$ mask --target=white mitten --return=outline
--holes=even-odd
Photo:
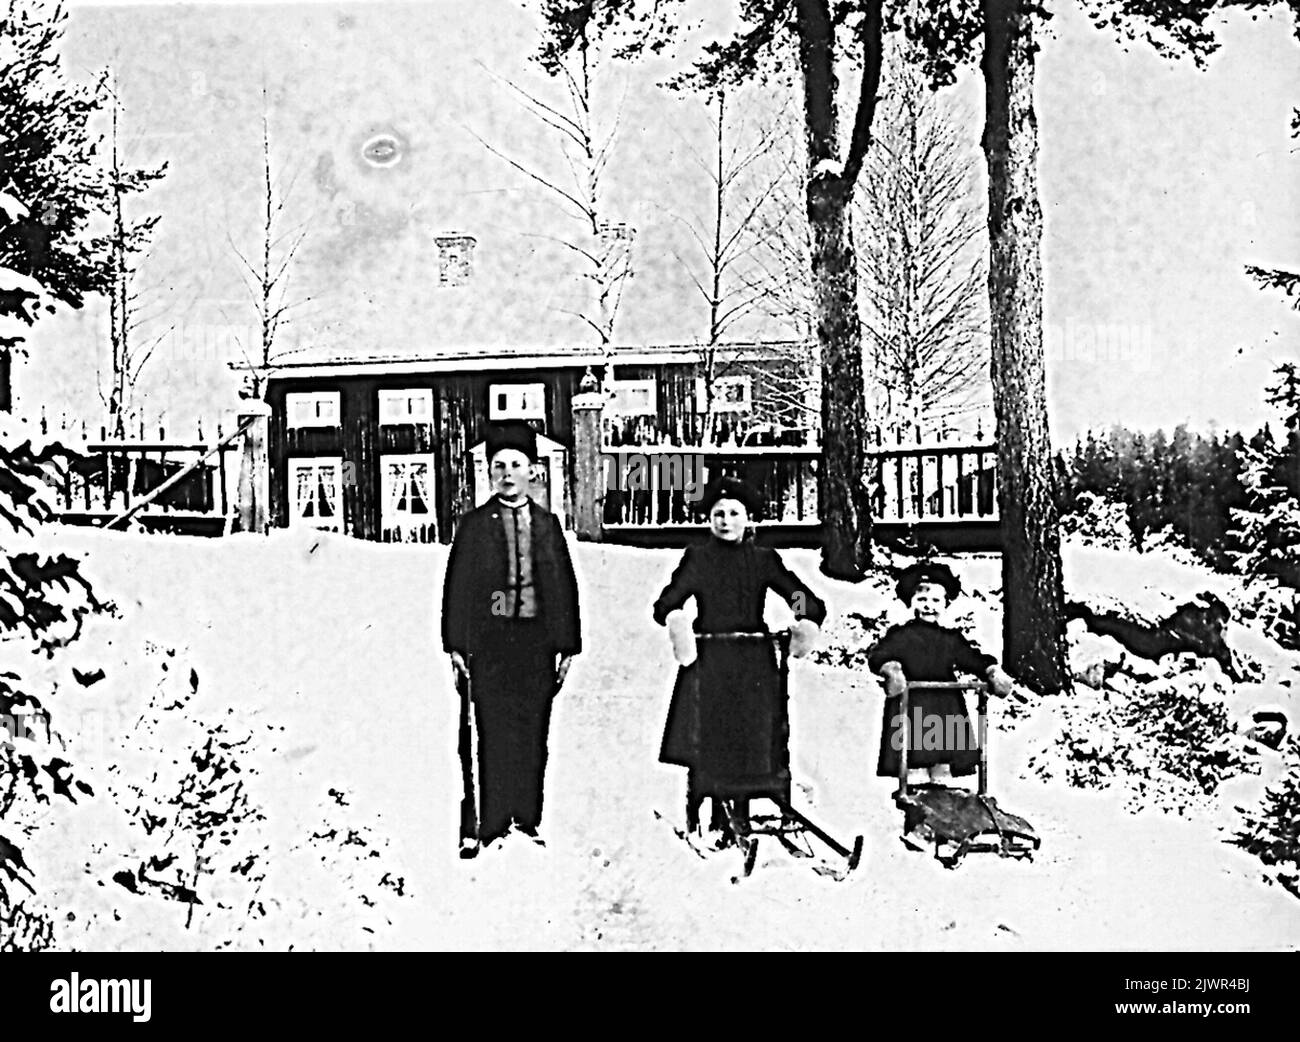
[[[691,620],[681,609],[668,613],[666,621],[675,660],[682,666],[690,666],[697,658],[697,643]]]
[[[1014,680],[998,666],[994,665],[987,670],[986,675],[991,692],[995,695],[1001,697],[1006,697],[1011,694],[1014,688]]]
[[[905,693],[907,686],[907,680],[902,667],[900,663],[892,661],[885,664],[881,669],[881,675],[883,680],[886,696],[893,698],[900,698]]]
[[[794,658],[804,657],[814,646],[820,634],[819,626],[806,617],[795,621],[791,627],[790,655]]]

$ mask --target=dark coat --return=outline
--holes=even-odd
[[[892,627],[870,651],[867,662],[869,670],[878,674],[887,662],[898,661],[908,681],[954,682],[959,671],[982,679],[988,668],[996,663],[996,659],[980,651],[958,631],[917,619]],[[979,749],[975,746],[973,729],[961,692],[914,692],[909,699],[912,730],[908,759],[909,767],[921,767],[949,763],[955,775],[971,774],[979,764]],[[901,744],[900,698],[886,698],[878,770],[880,776],[898,776]],[[936,748],[924,740],[927,728],[931,735],[962,736],[962,741]]]
[[[492,611],[509,584],[508,548],[500,503],[494,498],[461,518],[449,555],[442,605],[442,639],[444,650],[470,656],[490,648],[503,623]],[[529,500],[534,581],[539,614],[554,652],[569,655],[582,651],[578,588],[566,541],[558,517]]]
[[[697,791],[722,793],[757,791],[784,769],[787,756],[786,709],[778,664],[769,642],[713,643],[701,640],[698,660],[678,672],[660,751],[660,761],[693,767],[701,776]],[[776,550],[755,545],[750,539],[734,545],[711,537],[706,544],[689,547],[653,607],[654,621],[663,626],[668,615],[694,597],[697,606],[696,633],[766,632],[762,614],[768,589],[775,591],[790,605],[796,616],[821,625],[827,615],[824,603],[784,565]]]

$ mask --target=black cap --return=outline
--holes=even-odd
[[[741,479],[727,475],[713,479],[706,485],[700,503],[701,510],[707,515],[721,498],[733,499],[745,506],[751,520],[759,520],[763,510],[762,498],[753,486]]]
[[[961,592],[961,584],[959,579],[946,564],[935,561],[922,561],[905,568],[899,573],[897,583],[897,593],[901,600],[910,605],[917,588],[924,583],[940,585],[944,588],[949,602],[955,599]]]
[[[505,449],[514,449],[523,453],[533,464],[538,461],[536,433],[531,426],[522,421],[509,421],[489,426],[486,435],[486,454],[489,462],[496,453]]]

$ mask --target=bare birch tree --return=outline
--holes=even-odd
[[[621,100],[606,119],[596,101],[595,82],[600,61],[585,25],[577,27],[572,49],[562,52],[545,40],[535,58],[546,73],[564,87],[563,100],[554,101],[512,79],[493,74],[533,118],[553,132],[566,173],[555,177],[540,166],[510,154],[506,149],[474,133],[485,148],[548,192],[576,222],[574,233],[555,240],[573,254],[581,277],[590,292],[587,304],[577,311],[567,311],[591,328],[608,359],[615,339],[615,326],[626,283],[632,272],[632,247],[636,230],[625,222],[615,221],[605,212],[604,175],[619,134],[623,107]]]
[[[748,119],[721,88],[706,102],[709,113],[710,147],[708,154],[687,148],[708,182],[707,203],[703,211],[672,214],[689,234],[695,248],[686,255],[674,253],[704,303],[708,326],[699,343],[700,384],[703,392],[701,419],[696,435],[703,444],[713,440],[718,380],[724,376],[749,372],[749,367],[740,361],[723,361],[719,350],[733,327],[759,308],[767,288],[757,275],[754,254],[761,239],[758,229],[780,184],[781,170],[773,174],[769,158],[790,128],[760,110],[759,119]]]
[[[263,173],[262,186],[261,235],[256,260],[252,261],[231,241],[231,248],[240,262],[241,272],[258,320],[257,362],[256,366],[241,340],[239,344],[252,375],[249,392],[253,398],[260,397],[266,375],[276,362],[291,352],[279,352],[276,348],[277,337],[291,310],[311,300],[310,296],[292,300],[287,295],[291,265],[308,231],[303,225],[286,231],[282,229],[283,215],[290,189],[278,191],[273,173],[266,91],[263,87],[262,142]]]
[[[878,423],[900,422],[913,426],[940,424],[965,408],[988,378],[987,297],[984,257],[988,248],[980,199],[974,193],[977,152],[964,139],[963,130],[974,118],[931,90],[917,63],[905,53],[893,60],[876,120],[875,143],[868,156],[854,205],[864,337],[864,361],[869,383],[880,396]]]
[[[129,196],[141,194],[166,174],[167,163],[151,168],[128,169],[124,164],[119,137],[120,100],[114,88],[112,95],[107,194],[107,209],[111,225],[106,241],[108,250],[110,339],[109,386],[105,394],[101,375],[99,393],[107,413],[107,429],[113,437],[124,437],[127,412],[131,405],[135,387],[145,366],[170,329],[143,344],[137,344],[135,337],[145,318],[141,310],[142,293],[137,284],[140,261],[147,251],[161,215],[133,219],[127,216],[125,202]]]

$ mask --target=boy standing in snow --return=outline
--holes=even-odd
[[[1005,696],[1011,692],[1014,683],[990,655],[984,654],[956,630],[939,625],[940,615],[961,591],[960,581],[947,565],[936,562],[919,562],[902,571],[897,584],[898,597],[913,610],[914,618],[889,630],[869,653],[868,668],[883,678],[886,696],[877,775],[898,778],[904,734],[900,700],[908,682],[955,682],[959,672],[986,679],[994,695]],[[978,768],[980,754],[962,694],[957,691],[917,691],[910,694],[910,747],[908,751],[909,773],[928,774],[930,781],[971,774]]]
[[[530,469],[537,462],[536,433],[522,421],[493,426],[488,432],[486,448],[494,497],[462,517],[449,555],[442,609],[442,641],[459,679],[470,684],[478,732],[479,806],[477,842],[463,839],[462,856],[469,857],[513,828],[538,843],[551,704],[565,679],[573,656],[581,650],[578,587],[559,518],[529,499]]]

